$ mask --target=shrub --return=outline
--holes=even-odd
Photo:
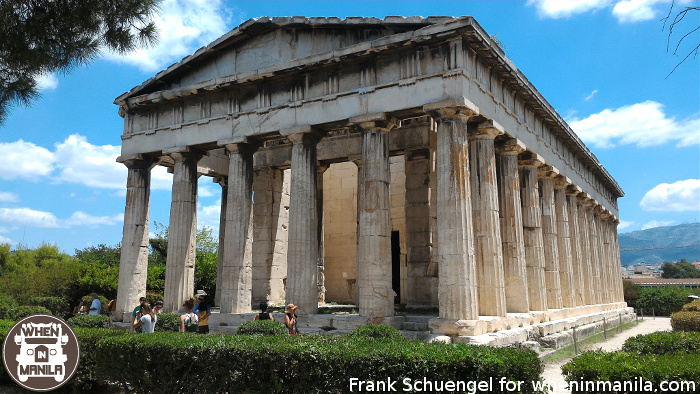
[[[155,331],[160,332],[165,332],[170,331],[175,332],[179,332],[180,328],[180,314],[165,313],[161,313],[157,315],[157,319],[155,327]]]
[[[682,309],[682,311],[687,312],[700,312],[700,300],[695,300],[692,302],[684,305]]]
[[[25,317],[34,314],[51,314],[51,311],[44,307],[40,306],[20,306],[8,312],[7,318],[10,320],[16,321],[20,320]]]
[[[104,297],[98,294],[98,298],[101,304],[101,309],[100,314],[106,314],[107,312],[107,305],[109,304],[109,300],[108,300]],[[87,295],[82,297],[82,301],[86,311],[89,311],[90,307],[92,303],[92,299],[90,295]]]
[[[640,292],[639,298],[636,303],[636,308],[644,308],[646,315],[653,309],[656,316],[669,316],[673,313],[681,310],[683,305],[687,303],[687,296],[691,294],[694,290],[687,288],[668,286],[654,287],[643,288]]]
[[[112,323],[110,318],[106,315],[80,315],[69,318],[67,322],[70,326],[74,328],[78,327],[85,328],[101,328],[108,329],[112,328]]]
[[[656,355],[666,354],[700,353],[700,333],[682,332],[656,332],[645,335],[640,335],[627,339],[624,344],[622,350],[628,353],[634,353],[643,355],[648,354],[658,354]]]
[[[381,338],[393,339],[398,341],[405,340],[405,338],[400,332],[400,331],[390,326],[381,324],[379,325],[375,325],[359,326],[353,329],[347,336],[354,337]]]
[[[259,320],[257,321],[252,321],[246,322],[240,325],[237,330],[237,334],[242,335],[252,335],[256,334],[267,335],[288,335],[288,331],[282,323],[272,321],[268,320]]]
[[[65,318],[69,316],[71,312],[70,307],[67,301],[61,297],[31,297],[29,300],[29,304],[35,306],[42,306],[50,310],[52,315],[60,317]]]
[[[152,306],[154,306],[157,301],[161,301],[165,298],[164,297],[162,293],[150,292],[146,292],[147,303]]]
[[[678,312],[671,315],[671,325],[674,331],[691,331],[696,332],[700,331],[700,312]]]
[[[0,295],[0,319],[4,319],[8,318],[10,311],[13,310],[19,306],[18,301],[13,297],[9,295]]]

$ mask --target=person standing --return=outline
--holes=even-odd
[[[92,298],[92,302],[90,307],[89,310],[89,314],[92,315],[99,315],[101,312],[101,303],[96,293],[91,293],[90,297]]]
[[[267,320],[274,321],[274,318],[271,313],[267,312],[268,306],[267,302],[261,302],[260,305],[261,313],[255,315],[253,321],[262,320]]]
[[[286,306],[285,312],[285,325],[289,331],[290,336],[299,333],[297,326],[297,317],[296,312],[298,307],[291,303]]]
[[[154,314],[158,314],[162,313],[162,309],[164,305],[164,301],[160,300],[155,303],[155,307],[153,309]]]
[[[193,311],[196,301],[195,297],[190,297],[183,305],[186,313],[180,316],[180,332],[198,332],[198,319],[197,315]]]
[[[135,329],[139,327],[143,327],[142,330],[143,333],[154,333],[155,325],[157,321],[157,318],[150,306],[147,304],[141,308],[141,312],[142,316],[140,318],[134,326]]]
[[[132,332],[134,331],[136,327],[135,326],[139,320],[142,316],[142,309],[146,304],[147,306],[147,301],[146,297],[140,297],[139,301],[139,305],[135,307],[132,313],[131,320],[131,324],[130,331]]]
[[[193,312],[198,316],[198,333],[203,334],[209,333],[208,318],[211,314],[210,308],[208,306],[205,300],[206,293],[201,289],[197,294],[198,299],[198,303]]]

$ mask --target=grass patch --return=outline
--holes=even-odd
[[[543,364],[557,363],[571,358],[576,356],[574,347],[574,343],[559,349],[543,357],[542,360]],[[578,340],[579,353],[588,350],[593,350],[593,345],[605,342],[605,335],[602,330],[583,339]],[[608,328],[608,339],[614,338],[619,332],[619,327],[617,325],[611,328]],[[622,323],[622,330],[624,331],[637,326],[636,322]]]

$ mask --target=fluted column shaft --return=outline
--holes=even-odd
[[[317,280],[319,252],[317,171],[316,136],[309,133],[301,133],[287,136],[293,143],[292,151],[289,223],[287,263],[287,301],[293,303],[299,307],[300,313],[316,314],[318,307],[318,285]]]
[[[222,187],[221,196],[221,205],[219,229],[219,242],[217,254],[217,277],[216,281],[215,304],[219,307],[221,299],[221,289],[223,276],[222,272],[224,264],[225,248],[225,243],[226,213],[228,185],[228,181],[226,177],[221,177],[214,180]]]
[[[118,317],[128,320],[128,314],[134,306],[138,305],[138,299],[146,294],[149,240],[150,181],[151,177],[150,171],[153,165],[153,160],[148,158],[141,158],[121,161],[128,167],[126,202],[124,216],[123,235],[121,249],[116,311]]]
[[[469,132],[469,155],[472,211],[474,223],[474,239],[477,282],[477,291],[479,303],[479,315],[496,316],[506,316],[506,304],[501,236],[499,214],[498,190],[497,183],[494,138],[503,133],[501,125],[492,121],[488,121],[480,124]]]
[[[164,311],[169,312],[174,312],[182,309],[183,302],[194,294],[194,277],[196,246],[197,180],[197,163],[202,156],[200,152],[177,152],[170,155],[174,161],[172,196],[169,227],[164,296]]]
[[[541,173],[539,182],[540,192],[540,200],[542,216],[542,223],[543,239],[545,262],[545,274],[547,293],[547,304],[549,309],[558,309],[563,308],[561,288],[559,262],[559,256],[554,193],[552,176],[549,172],[548,166],[545,166],[545,173]]]
[[[586,304],[585,299],[585,285],[584,280],[585,272],[581,247],[581,239],[582,231],[579,222],[579,218],[578,205],[576,201],[576,196],[579,192],[574,186],[570,186],[567,190],[567,199],[569,218],[569,230],[571,246],[572,268],[572,277],[575,306],[582,306]]]
[[[362,130],[362,164],[360,168],[360,189],[358,195],[358,244],[357,248],[358,290],[358,306],[360,315],[376,318],[394,315],[394,292],[392,288],[391,231],[390,197],[389,192],[390,176],[388,138],[389,130],[396,125],[395,121],[384,114],[375,114],[350,119],[351,122],[357,124]]]
[[[592,270],[593,280],[594,297],[595,303],[599,304],[603,302],[603,294],[602,296],[603,287],[601,281],[601,267],[600,244],[598,220],[598,216],[595,212],[595,208],[592,206],[587,208],[589,217],[590,233],[591,270]]]
[[[526,152],[521,154],[519,162],[522,205],[522,216],[527,274],[528,294],[530,309],[534,311],[544,311],[548,310],[545,274],[545,266],[540,199],[538,184],[538,167],[543,163],[533,154]]]
[[[250,312],[252,299],[252,243],[247,241],[252,238],[252,202],[253,180],[253,154],[256,147],[246,143],[238,143],[226,145],[229,158],[228,191],[227,195],[224,258],[222,273],[221,300],[220,305],[222,313],[241,313]]]
[[[618,232],[617,228],[618,228],[619,221],[615,218],[612,225],[613,241],[613,260],[615,265],[617,269],[617,280],[618,278],[616,297],[616,302],[624,302],[624,294],[622,277],[621,266],[621,259],[619,245]]]
[[[573,274],[572,249],[571,245],[570,228],[567,198],[565,188],[569,183],[564,177],[559,177],[554,180],[554,189],[555,207],[557,230],[557,244],[559,255],[559,273],[563,307],[572,307],[576,306]]]
[[[591,235],[589,213],[590,201],[586,198],[580,195],[577,199],[579,218],[581,251],[582,255],[582,269],[584,285],[584,298],[586,306],[596,304],[595,285],[593,274],[592,261],[591,243],[590,239]]]

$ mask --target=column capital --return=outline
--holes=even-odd
[[[580,187],[573,184],[571,184],[567,186],[566,190],[566,194],[570,196],[576,196],[582,192],[582,190]]]
[[[560,189],[565,188],[572,184],[572,182],[569,178],[562,175],[558,175],[554,177],[554,188],[556,189]]]
[[[557,168],[547,164],[542,164],[538,169],[538,179],[550,178],[553,179],[557,177],[560,173],[558,169]]]
[[[378,129],[384,132],[389,132],[393,128],[400,127],[401,123],[400,121],[386,113],[376,113],[374,114],[368,114],[349,118],[349,122],[358,126],[363,131],[374,130]]]
[[[119,156],[116,161],[123,164],[130,169],[152,169],[155,165],[155,160],[153,157],[147,156],[140,154],[133,154],[131,155]]]
[[[309,144],[318,142],[323,136],[320,131],[316,128],[310,125],[305,125],[297,127],[279,130],[280,135],[284,136],[288,139],[294,144],[304,143]]]
[[[161,152],[165,155],[171,157],[174,161],[195,160],[197,161],[208,154],[206,151],[186,146],[184,147],[178,147],[165,149]]]
[[[434,103],[427,104],[423,106],[423,111],[429,114],[434,118],[460,119],[467,120],[471,117],[480,114],[479,108],[475,104],[463,97],[455,99],[450,99]]]
[[[518,161],[519,167],[535,167],[537,168],[544,164],[544,159],[539,155],[530,151],[526,151],[521,153],[518,157]]]
[[[480,123],[474,128],[470,128],[468,135],[469,140],[482,139],[494,139],[500,135],[505,134],[504,128],[498,123],[492,120],[487,120]]]
[[[595,205],[594,206],[594,213],[597,215],[601,215],[605,212],[605,208],[596,201],[594,200]]]
[[[593,200],[590,195],[584,192],[582,192],[577,195],[577,202],[585,207],[591,207],[593,204]]]
[[[496,144],[496,153],[503,155],[517,155],[521,153],[526,151],[526,145],[521,141],[515,138],[509,138],[505,140]]]
[[[225,188],[228,182],[228,177],[226,176],[218,176],[212,178],[213,183],[219,184],[221,186]]]

